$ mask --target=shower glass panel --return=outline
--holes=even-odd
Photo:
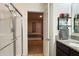
[[[12,27],[12,18],[11,14],[8,9],[3,5],[5,4],[0,4],[0,8],[1,6],[0,11],[0,56],[13,56],[14,54],[14,46],[12,42],[13,42],[13,32],[11,31]]]
[[[14,7],[13,7],[9,4],[0,4],[0,8],[1,6],[0,11],[0,56],[22,56],[23,54],[23,34],[22,21],[22,17],[20,16],[19,15],[15,9]]]

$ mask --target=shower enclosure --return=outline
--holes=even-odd
[[[21,14],[12,3],[8,4],[0,4],[0,8],[1,6],[0,11],[0,56],[18,56],[16,55],[22,56],[23,54],[23,34],[22,21],[22,15]]]

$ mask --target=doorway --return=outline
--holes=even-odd
[[[43,56],[43,13],[41,12],[28,12],[28,55],[31,56]]]

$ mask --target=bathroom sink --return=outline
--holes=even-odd
[[[75,47],[79,47],[79,43],[71,42],[68,44]]]

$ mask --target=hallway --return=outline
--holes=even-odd
[[[28,55],[43,55],[43,13],[41,12],[34,12],[30,11],[32,12],[28,12]]]
[[[43,45],[42,47],[43,41],[39,40],[31,40],[28,42],[29,44],[28,50],[29,48],[28,52],[29,54],[27,55],[32,56],[43,56]]]

